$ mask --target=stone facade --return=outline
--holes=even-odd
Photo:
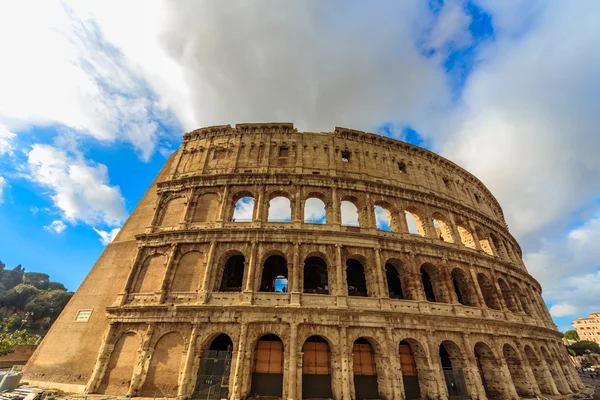
[[[150,397],[211,396],[202,391],[217,389],[236,400],[259,394],[291,399],[316,398],[446,399],[452,396],[475,399],[509,399],[579,392],[582,386],[542,299],[540,284],[527,273],[518,244],[509,232],[498,202],[478,179],[451,162],[422,148],[373,134],[341,128],[325,133],[296,132],[292,124],[276,123],[210,127],[186,133],[181,148],[171,156],[114,241],[106,249],[25,368],[25,377],[31,382],[78,392]],[[280,221],[269,217],[271,200],[282,197],[289,200],[289,216]],[[325,221],[305,218],[306,200],[318,198],[325,211]],[[343,202],[357,213],[358,224],[344,221]],[[378,225],[374,207],[388,216],[388,224]],[[252,209],[247,218],[235,218],[241,206]]]
[[[581,340],[592,341],[600,344],[600,312],[596,313],[592,313],[588,318],[580,318],[572,322],[572,324],[575,328],[580,339]]]

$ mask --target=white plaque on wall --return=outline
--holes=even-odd
[[[78,311],[76,315],[75,322],[88,322],[89,319],[93,310],[91,309],[81,309],[83,310],[78,310]]]

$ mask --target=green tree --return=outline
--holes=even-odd
[[[20,264],[12,270],[0,269],[0,281],[7,289],[11,289],[18,285],[22,283],[24,272],[24,270]]]
[[[569,340],[579,341],[580,339],[578,335],[576,330],[568,330],[564,333],[564,337]]]
[[[54,290],[52,291],[42,291],[38,294],[29,300],[29,302],[25,305],[24,310],[27,312],[33,313],[33,320],[39,320],[47,318],[51,321],[55,320],[71,298],[74,293],[60,290]]]
[[[50,281],[48,285],[47,290],[58,290],[67,291],[66,287],[61,283],[57,282],[54,282]]]
[[[30,336],[25,329],[22,329],[11,331],[11,328],[15,322],[16,315],[12,315],[11,317],[0,320],[0,356],[14,352],[15,346],[20,345],[36,344],[40,338],[39,336]]]
[[[8,291],[0,300],[0,305],[13,310],[22,310],[27,303],[40,292],[36,287],[31,285],[19,284]]]
[[[34,286],[38,289],[43,290],[47,290],[50,282],[48,274],[37,272],[24,272],[22,283]]]
[[[581,355],[586,353],[586,350],[593,353],[600,354],[600,346],[596,343],[595,342],[583,340],[578,342],[571,345],[571,348],[575,351],[577,355]]]
[[[575,356],[577,355],[576,353],[571,346],[565,346],[568,352],[571,356]]]

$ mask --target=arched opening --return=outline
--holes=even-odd
[[[105,372],[100,384],[96,392],[99,394],[122,396],[128,392],[131,383],[133,372],[133,368],[137,361],[138,350],[141,346],[141,339],[135,332],[126,332],[120,336],[113,349]]]
[[[532,389],[528,381],[523,365],[514,348],[508,344],[503,345],[503,355],[507,365],[514,385],[517,393],[521,397],[535,397],[535,393]]]
[[[316,399],[333,398],[331,379],[331,369],[330,360],[331,356],[329,346],[326,340],[319,336],[310,336],[303,345],[302,394],[302,399]]]
[[[448,394],[450,399],[455,398],[469,398],[469,394],[465,382],[464,371],[465,363],[459,347],[453,341],[446,340],[439,345],[439,356]]]
[[[251,396],[260,396],[281,398],[283,390],[283,380],[284,350],[283,343],[279,337],[272,334],[261,336],[255,347],[254,356],[253,371],[251,385]]]
[[[211,399],[220,399],[229,397],[229,380],[233,347],[233,343],[230,337],[226,334],[220,334],[212,340],[208,349],[204,350],[200,359],[200,365],[194,392],[194,398]]]
[[[519,312],[519,310],[514,297],[505,281],[502,279],[498,279],[498,283],[504,300],[507,306],[510,311],[515,313]]]
[[[184,254],[178,261],[173,278],[171,289],[172,292],[190,292],[197,291],[199,288],[202,263],[202,254],[196,251],[192,251]]]
[[[388,262],[385,265],[386,280],[387,282],[388,294],[391,299],[405,299],[405,295],[402,288],[402,282],[399,271],[396,266]]]
[[[491,256],[493,256],[493,252],[491,246],[490,241],[488,238],[487,234],[485,234],[481,228],[477,228],[476,231],[477,235],[479,239],[479,243],[482,250],[487,254]]]
[[[497,237],[493,234],[490,234],[490,240],[497,253],[497,256],[502,259],[507,259],[506,251],[501,241],[499,241]]]
[[[355,204],[349,201],[341,201],[341,224],[344,226],[352,226],[356,227],[360,226],[358,210]]]
[[[454,241],[451,228],[449,226],[445,221],[441,215],[437,213],[435,213],[432,218],[437,238],[443,241],[450,243],[454,243]]]
[[[416,362],[412,348],[408,342],[404,340],[400,342],[399,349],[400,361],[404,390],[406,399],[421,399],[421,391],[419,381],[419,376]]]
[[[287,262],[285,258],[279,255],[272,255],[266,259],[263,265],[262,277],[261,281],[260,292],[269,292],[288,293],[288,273]]]
[[[279,196],[274,198],[269,202],[268,217],[267,222],[291,222],[291,203],[289,199],[283,196]]]
[[[191,223],[200,223],[211,222],[215,220],[218,214],[219,206],[219,199],[217,193],[206,193],[201,195],[197,198],[193,214],[192,213]]]
[[[442,273],[432,264],[427,263],[422,265],[420,270],[422,285],[426,300],[432,302],[439,302],[448,303],[450,302],[447,295],[449,294],[444,287]]]
[[[162,336],[158,341],[155,346],[145,380],[140,393],[140,397],[175,397],[178,393],[178,379],[172,379],[179,376],[185,342],[183,338],[178,332],[171,332]]]
[[[529,301],[529,298],[523,294],[523,292],[518,285],[514,284],[513,285],[512,292],[515,293],[517,299],[519,300],[524,311],[528,316],[533,316],[532,312],[531,305]]]
[[[478,306],[477,297],[472,287],[471,281],[463,270],[459,268],[454,268],[452,271],[451,276],[453,284],[459,303],[464,305],[471,306]]]
[[[474,249],[476,248],[475,244],[474,239],[471,233],[467,228],[462,225],[457,225],[457,229],[463,245],[469,248]]]
[[[304,223],[321,224],[326,224],[326,205],[321,199],[313,197],[314,198],[309,198],[305,201],[304,214]]]
[[[327,266],[324,260],[319,257],[310,257],[305,260],[304,267],[304,272],[303,293],[329,294],[328,275]]]
[[[353,349],[353,372],[355,392],[355,396],[356,400],[367,399],[376,399],[380,398],[377,377],[377,373],[374,352],[372,347],[368,340],[360,338],[354,342]]]
[[[421,220],[419,216],[414,212],[410,210],[405,210],[405,217],[408,228],[410,234],[414,234],[422,236],[426,236],[424,228]]]
[[[358,260],[352,259],[348,259],[346,263],[346,273],[348,289],[348,296],[359,296],[366,297],[369,295],[367,287],[366,279],[363,266]]]
[[[233,215],[231,221],[234,222],[251,222],[253,218],[254,208],[255,204],[255,200],[253,197],[245,196],[237,200],[235,204]]]
[[[157,254],[147,258],[142,266],[138,276],[136,284],[133,291],[135,293],[153,293],[161,290],[165,271],[166,261],[166,257],[162,254]]]
[[[183,216],[185,208],[186,202],[185,197],[178,197],[172,199],[167,202],[163,210],[160,226],[169,227],[175,226],[183,221]]]
[[[562,374],[554,360],[549,353],[545,347],[541,347],[541,351],[542,355],[545,360],[551,375],[556,386],[560,394],[569,394],[569,388],[564,385],[564,381],[561,378],[560,374]]]
[[[374,206],[374,211],[376,224],[376,228],[380,230],[387,231],[392,231],[392,220],[391,213],[386,209],[380,206]]]
[[[484,387],[486,395],[489,400],[502,400],[510,397],[504,390],[502,375],[498,373],[499,365],[497,360],[489,346],[482,342],[478,342],[474,348],[474,352],[480,377]]]
[[[243,279],[244,271],[244,264],[245,260],[244,256],[240,255],[233,255],[226,261],[221,282],[219,290],[221,292],[241,292],[242,288]]]
[[[431,302],[435,302],[436,300],[436,296],[430,276],[426,269],[422,267],[420,270],[423,289],[425,294],[426,300]]]
[[[477,276],[478,281],[486,306],[491,309],[500,310],[501,308],[497,293],[495,286],[487,276],[480,272]]]
[[[524,350],[525,350],[525,355],[528,361],[534,376],[539,389],[542,394],[547,395],[554,395],[551,385],[548,381],[544,366],[531,347],[527,345]]]

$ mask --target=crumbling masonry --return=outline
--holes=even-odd
[[[25,368],[26,379],[32,383],[75,392],[149,397],[244,398],[254,395],[287,399],[329,398],[336,399],[511,399],[578,392],[582,387],[541,296],[540,284],[527,273],[518,243],[509,233],[499,203],[478,179],[448,160],[416,146],[368,133],[342,128],[326,133],[298,132],[290,123],[206,127],[186,134],[182,146],[169,159],[114,241],[108,246]],[[314,205],[323,212],[314,216]]]

